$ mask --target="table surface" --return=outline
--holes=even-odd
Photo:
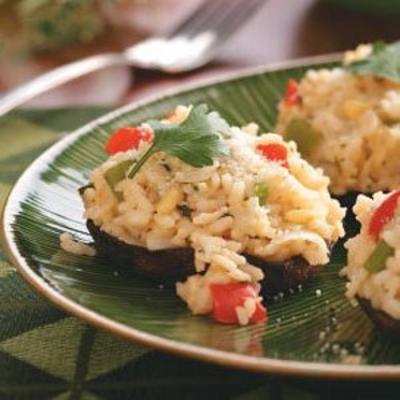
[[[0,399],[161,399],[165,398],[254,399],[353,399],[398,398],[398,384],[312,381],[253,374],[225,369],[160,353],[126,343],[94,329],[56,309],[38,296],[26,285],[7,261],[5,254],[0,247]],[[196,80],[238,69],[297,57],[331,52],[353,47],[359,43],[378,39],[395,40],[398,30],[398,16],[381,17],[365,15],[331,7],[312,0],[270,0],[226,46],[213,64],[193,73],[171,76],[158,73],[121,68],[103,72],[76,82],[37,100],[32,104],[43,108],[37,111],[18,112],[0,120],[0,140],[9,146],[6,153],[0,149],[0,209],[11,186],[31,160],[57,139],[61,133],[72,129],[104,112],[104,108],[83,107],[50,111],[44,107],[71,104],[111,104],[113,108],[118,104],[144,98],[149,95]],[[15,60],[0,60],[0,88],[9,88],[40,71],[83,54],[88,54],[110,46],[108,42],[85,49],[71,49],[55,55],[47,54],[22,63]],[[112,43],[116,47],[126,44],[126,38]],[[20,140],[15,140],[14,129],[18,129]],[[164,0],[178,5],[184,1]],[[168,16],[167,12],[160,15],[161,21]],[[31,139],[41,137],[40,141]]]

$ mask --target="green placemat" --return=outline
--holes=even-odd
[[[47,301],[38,296],[20,277],[8,262],[4,251],[0,246],[0,399],[170,399],[227,399],[248,400],[265,399],[269,400],[360,399],[399,399],[400,387],[395,383],[340,383],[293,379],[254,374],[231,370],[159,353],[143,347],[131,344],[99,331],[56,309]],[[104,113],[105,108],[85,108],[32,111],[20,111],[0,120],[0,210],[12,185],[28,164],[49,146],[73,129]]]

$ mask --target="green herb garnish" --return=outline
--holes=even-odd
[[[260,206],[264,206],[269,193],[268,187],[263,183],[258,183],[255,185],[254,192],[255,196],[257,196],[259,201]]]
[[[368,271],[372,273],[376,273],[384,269],[386,262],[388,258],[394,255],[394,249],[390,246],[382,239],[381,239],[364,264],[364,268]]]
[[[116,185],[121,181],[126,178],[127,172],[132,165],[134,160],[125,160],[116,165],[105,172],[104,177],[117,199],[118,201],[122,201],[123,197],[121,192],[115,190]]]
[[[222,133],[223,126],[221,117],[216,113],[207,113],[208,109],[204,103],[193,108],[185,121],[181,125],[173,124],[167,124],[152,120],[148,122],[154,133],[154,140],[151,146],[139,160],[131,169],[128,174],[128,178],[133,178],[147,160],[156,153],[162,151],[178,158],[184,162],[194,167],[199,168],[213,164],[213,158],[218,156],[228,154],[226,149],[217,133]]]
[[[162,162],[161,165],[167,172],[171,172],[172,170],[168,163],[164,162]]]
[[[381,41],[372,44],[373,48],[372,54],[365,58],[365,59],[354,62],[344,67],[346,69],[356,74],[363,75],[371,75],[383,77],[395,81],[400,81],[400,41],[388,45]]]
[[[193,210],[187,205],[185,204],[181,204],[177,206],[178,213],[179,212],[183,217],[191,218]]]

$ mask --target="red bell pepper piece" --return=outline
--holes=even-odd
[[[153,138],[153,134],[151,130],[147,128],[139,127],[123,127],[116,131],[108,140],[105,147],[106,151],[111,155],[129,150],[138,148],[141,141],[151,142]]]
[[[284,96],[284,101],[287,106],[292,106],[300,103],[300,96],[298,90],[298,83],[293,79],[289,79],[287,83],[286,90]]]
[[[255,312],[253,314],[249,319],[250,323],[267,322],[267,312],[265,307],[261,303],[255,289],[251,284],[245,283],[229,283],[227,284],[213,284],[210,286],[213,302],[213,307],[212,316],[216,321],[228,324],[235,324],[239,323],[236,311],[236,307],[243,306],[244,302],[249,298],[256,299],[257,301]]]
[[[287,149],[284,145],[278,144],[261,144],[257,146],[257,150],[261,152],[265,158],[271,161],[275,161],[279,163],[283,166],[287,168],[289,168],[289,166],[287,158]]]
[[[370,220],[369,225],[369,234],[377,241],[381,232],[385,225],[391,221],[394,217],[395,211],[397,207],[400,194],[400,190],[394,192],[385,199],[378,207],[374,212]]]

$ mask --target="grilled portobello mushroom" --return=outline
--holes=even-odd
[[[195,273],[194,258],[194,251],[190,248],[179,248],[151,251],[139,246],[128,244],[108,234],[95,225],[92,220],[87,220],[87,227],[94,240],[95,249],[99,255],[111,260],[119,266],[130,268],[142,276],[158,281],[169,283],[182,280]],[[301,257],[295,257],[284,262],[280,263],[267,262],[261,258],[250,255],[244,254],[250,263],[262,269],[267,277],[263,283],[263,290],[267,298],[277,293],[282,292],[303,283],[318,274],[320,267],[310,265]]]
[[[140,246],[131,245],[124,242],[103,231],[95,225],[92,220],[87,220],[87,227],[94,240],[96,251],[99,255],[111,260],[118,266],[131,268],[140,275],[159,281],[171,282],[184,279],[195,272],[194,261],[194,251],[190,248],[179,248],[163,250],[150,251]],[[164,268],[166,264],[169,268]]]

